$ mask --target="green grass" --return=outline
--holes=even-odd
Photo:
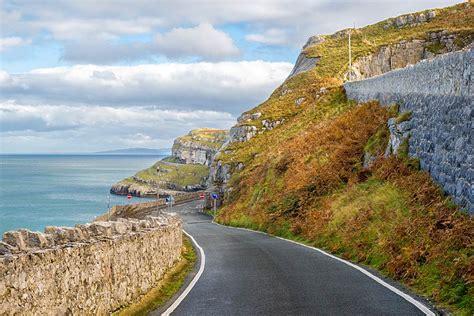
[[[198,164],[180,164],[174,163],[169,160],[165,161],[161,160],[150,167],[137,172],[134,177],[129,177],[122,180],[119,183],[130,185],[131,184],[152,191],[156,190],[157,184],[160,188],[167,189],[183,190],[187,186],[197,186],[204,185],[209,175],[209,167]]]
[[[177,264],[175,268],[168,272],[158,286],[150,291],[139,301],[112,314],[117,316],[140,315],[149,315],[147,314],[163,305],[174,295],[176,294],[183,285],[187,276],[192,269],[197,259],[197,255],[193,246],[189,238],[183,235],[183,244],[184,244],[181,261]]]
[[[400,113],[396,118],[395,120],[396,124],[399,124],[406,121],[410,120],[412,116],[412,112],[411,111],[407,111],[407,112]]]
[[[241,216],[232,219],[228,222],[225,224],[234,227],[241,227],[255,230],[259,230],[260,228],[251,217],[245,215],[241,215]]]
[[[220,148],[228,135],[228,131],[226,130],[215,129],[207,128],[201,128],[190,131],[187,135],[179,137],[175,140],[175,144],[172,146],[174,147],[179,145],[179,143],[187,142],[191,142],[205,146],[216,150]]]
[[[372,154],[376,154],[383,153],[385,149],[387,146],[389,138],[389,132],[387,127],[386,126],[382,126],[374,135],[370,137],[364,148],[364,152],[366,152]]]
[[[284,109],[280,112],[273,112],[274,115],[286,115],[285,123],[271,131],[257,136],[244,143],[235,142],[227,146],[225,151],[220,153],[219,160],[224,163],[235,164],[241,162],[245,165],[261,163],[264,155],[255,156],[266,151],[269,143],[276,147],[283,146],[294,137],[309,127],[312,126],[318,122],[338,115],[354,106],[355,102],[346,99],[345,95],[341,87],[332,89],[325,95],[318,100],[318,103],[308,107],[299,109],[295,112],[291,112],[292,107],[284,106],[284,102],[280,104],[280,100],[270,99],[266,101],[266,105],[280,107]],[[289,111],[287,114],[282,113]]]
[[[182,186],[195,185],[202,184],[207,177],[210,169],[206,166],[197,164],[171,164],[161,161],[159,161],[149,168],[139,171],[135,176],[144,180],[149,180],[169,182]]]
[[[445,47],[442,43],[438,42],[435,42],[430,44],[426,47],[427,49],[427,50],[434,54],[439,54]]]

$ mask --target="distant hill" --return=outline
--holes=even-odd
[[[121,149],[105,151],[94,152],[97,154],[106,154],[111,155],[109,154],[126,155],[169,155],[170,153],[170,149],[168,148],[153,149],[145,148],[128,148],[124,149]]]

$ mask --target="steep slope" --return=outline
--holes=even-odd
[[[223,145],[227,137],[228,131],[208,128],[201,129],[193,130],[186,135],[177,138],[174,142],[171,156],[157,162],[152,166],[136,173],[135,175],[122,180],[112,185],[110,192],[114,194],[123,195],[131,194],[138,197],[156,197],[157,191],[161,194],[173,194],[184,191],[186,192],[206,189],[207,181],[209,174],[209,165],[218,149]]]
[[[211,168],[211,177],[215,186],[225,195],[217,220],[222,223],[259,229],[289,238],[296,238],[358,262],[372,266],[388,276],[401,280],[416,291],[429,297],[439,304],[462,314],[474,314],[474,250],[474,225],[472,217],[463,213],[439,188],[426,172],[418,170],[418,162],[407,155],[407,144],[401,144],[397,156],[383,157],[390,135],[387,125],[389,118],[402,122],[408,114],[399,112],[397,107],[381,107],[374,102],[358,105],[346,98],[341,82],[348,77],[347,46],[347,29],[331,35],[310,38],[299,59],[302,69],[297,65],[289,78],[263,103],[243,114],[230,132],[230,144],[218,154]],[[399,68],[445,52],[459,50],[471,44],[474,37],[474,9],[467,3],[447,8],[402,16],[352,31],[353,69],[352,78],[365,78]],[[364,168],[364,156],[371,155]]]

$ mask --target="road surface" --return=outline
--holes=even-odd
[[[188,293],[171,313],[173,315],[351,315],[423,315],[432,313],[427,309],[422,311],[426,303],[419,308],[415,304],[420,304],[418,298],[414,304],[408,301],[385,286],[353,267],[314,249],[260,233],[212,224],[210,217],[197,211],[198,200],[175,207],[175,211],[183,217],[185,229],[203,249],[205,256],[204,270],[197,282]]]

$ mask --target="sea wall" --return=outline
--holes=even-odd
[[[94,221],[99,221],[116,220],[120,218],[129,218],[142,219],[148,215],[158,215],[159,211],[168,208],[168,205],[163,197],[159,199],[154,201],[148,202],[143,202],[133,203],[122,205],[115,205],[109,210],[111,211],[98,216]],[[173,205],[177,205],[191,201],[199,199],[199,192],[177,192],[174,195],[174,200]]]
[[[473,86],[473,77],[474,51],[472,47],[461,51],[445,54],[429,60],[425,60],[405,68],[391,71],[382,75],[359,81],[344,83],[345,89],[348,98],[363,102],[370,100],[377,100],[383,105],[388,105],[396,103],[400,106],[400,112],[409,112],[409,120],[399,124],[398,128],[401,134],[408,135],[409,155],[420,159],[421,168],[428,171],[447,193],[453,196],[456,202],[474,214],[474,159],[473,128],[474,115]]]
[[[182,245],[182,227],[180,219],[176,215],[169,214],[156,217],[148,217],[144,220],[131,220],[121,219],[111,222],[96,222],[91,224],[77,225],[73,228],[46,227],[44,234],[23,230],[5,233],[0,246],[0,315],[62,315],[69,314],[92,315],[104,315],[132,302],[156,285],[166,272],[179,259]]]

